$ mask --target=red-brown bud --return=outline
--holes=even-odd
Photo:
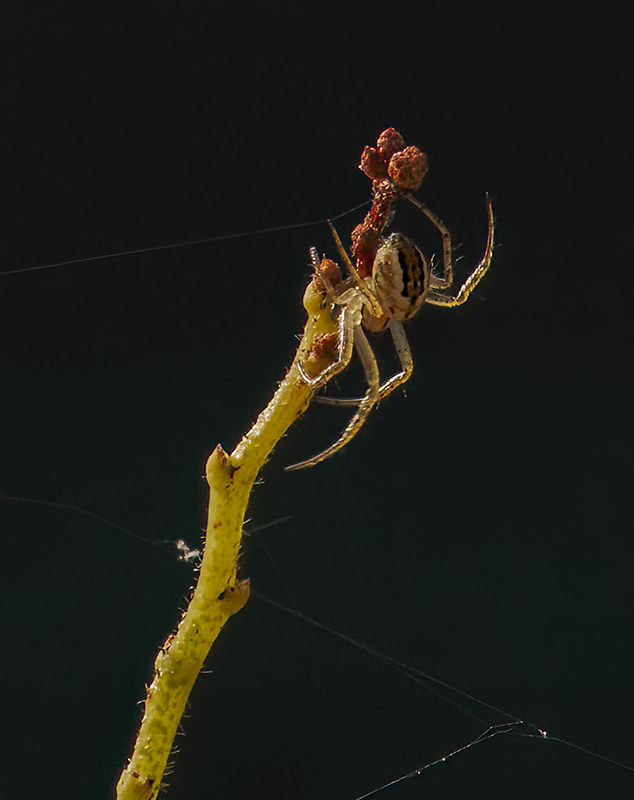
[[[373,147],[366,146],[362,153],[359,168],[367,177],[374,181],[383,178],[387,177],[387,165],[385,160],[381,154]]]
[[[395,153],[405,148],[405,142],[402,136],[393,128],[388,128],[380,134],[377,140],[376,147],[380,155],[388,162]]]
[[[413,192],[418,190],[428,169],[427,156],[414,146],[409,146],[393,155],[388,166],[388,174],[394,185],[399,191],[408,193]]]

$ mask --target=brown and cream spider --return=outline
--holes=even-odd
[[[487,271],[492,259],[494,244],[494,218],[491,204],[487,195],[488,233],[484,255],[455,295],[445,293],[453,284],[452,244],[449,231],[442,221],[421,202],[409,194],[400,192],[428,218],[441,234],[443,246],[443,267],[441,275],[437,275],[419,248],[401,233],[395,233],[378,241],[370,275],[364,278],[344,248],[334,225],[329,224],[339,254],[349,273],[347,280],[329,279],[327,269],[320,269],[319,260],[313,250],[312,259],[327,302],[332,304],[332,312],[338,323],[338,338],[335,357],[332,363],[313,379],[299,366],[303,379],[317,391],[348,365],[355,349],[360,358],[369,388],[363,398],[345,398],[317,397],[318,401],[339,406],[356,406],[357,410],[339,438],[330,446],[313,457],[289,466],[285,470],[298,470],[318,464],[344,447],[362,427],[374,405],[408,380],[413,370],[412,355],[402,324],[417,314],[423,304],[451,307],[462,305]],[[401,370],[381,385],[376,359],[363,328],[375,334],[389,328],[401,366]]]

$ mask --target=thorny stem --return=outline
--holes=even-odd
[[[304,378],[298,364],[309,377],[317,376],[330,363],[316,344],[319,336],[336,336],[336,327],[331,318],[329,304],[325,304],[312,280],[303,296],[308,319],[295,359],[271,400],[249,431],[229,456],[219,444],[207,461],[206,475],[210,490],[206,543],[197,584],[188,607],[174,635],[169,636],[156,657],[154,677],[147,691],[143,717],[132,755],[117,784],[117,800],[153,800],[157,797],[166,765],[188,696],[212,645],[228,618],[242,608],[249,598],[249,581],[236,579],[236,566],[246,508],[252,487],[260,469],[279,440],[290,426],[308,407],[314,391]]]

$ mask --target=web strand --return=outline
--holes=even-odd
[[[497,736],[508,735],[554,742],[629,772],[634,772],[633,767],[577,744],[550,734],[535,724],[522,719],[430,675],[419,669],[398,660],[312,618],[302,612],[286,583],[282,581],[296,608],[291,608],[253,589],[252,596],[269,605],[339,639],[381,661],[411,680],[421,685],[447,703],[483,724],[488,725],[484,718],[470,711],[458,702],[444,695],[439,689],[449,692],[482,708],[506,718],[506,722],[491,725],[467,743],[362,795],[357,796],[352,800],[365,800],[406,780],[419,776],[425,771]],[[0,499],[63,509],[78,513],[101,522],[136,539],[167,552],[165,545],[174,545],[179,551],[177,558],[195,568],[195,559],[183,558],[181,550],[190,550],[182,540],[157,542],[135,533],[120,525],[80,507],[68,504],[9,495],[2,493]],[[245,533],[251,535],[291,518],[286,516],[254,528]],[[269,550],[264,544],[269,559],[274,563]],[[280,576],[278,567],[275,572]]]
[[[278,232],[320,225],[324,225],[342,218],[370,204],[370,201],[366,201],[333,217],[307,222],[218,236],[201,239],[118,252],[48,264],[4,271],[0,273],[0,277],[10,275],[56,268],[65,266],[102,261],[122,257],[189,247]]]

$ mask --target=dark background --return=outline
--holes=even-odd
[[[6,271],[144,247],[323,219],[365,201],[370,184],[356,168],[360,150],[390,125],[428,153],[431,170],[421,195],[453,230],[461,276],[479,259],[486,237],[485,191],[495,202],[499,245],[492,270],[466,306],[455,310],[427,307],[407,329],[417,367],[408,387],[383,404],[357,439],[333,459],[306,472],[284,474],[282,466],[313,454],[336,438],[349,412],[315,406],[292,428],[264,470],[250,507],[251,528],[288,515],[290,519],[245,540],[242,572],[258,592],[293,603],[261,546],[264,542],[305,614],[576,744],[634,766],[632,722],[631,303],[632,284],[628,62],[631,49],[623,21],[604,8],[570,15],[549,7],[509,5],[509,13],[447,4],[293,8],[125,3],[78,5],[63,2],[6,24],[12,40],[3,118],[6,213],[0,265]],[[218,441],[230,450],[263,407],[289,363],[303,322],[301,294],[309,276],[307,246],[334,253],[325,224],[208,245],[4,276],[1,288],[0,493],[82,508],[157,542],[183,537],[194,547],[205,520],[204,462]],[[1,500],[4,667],[3,727],[11,739],[2,781],[9,795],[24,798],[107,798],[129,751],[156,649],[176,623],[193,574],[171,554],[66,508]],[[254,598],[224,630],[195,689],[167,798],[354,799],[469,742],[486,727],[362,652]],[[387,798],[624,798],[632,796],[634,775],[553,742],[500,736],[379,795]],[[406,207],[395,220],[430,255],[441,250],[431,226]],[[330,392],[355,393],[363,383],[355,366]],[[396,367],[388,340],[377,341],[384,375]],[[338,222],[344,237],[362,214]],[[484,708],[475,710],[487,724],[502,720]]]

